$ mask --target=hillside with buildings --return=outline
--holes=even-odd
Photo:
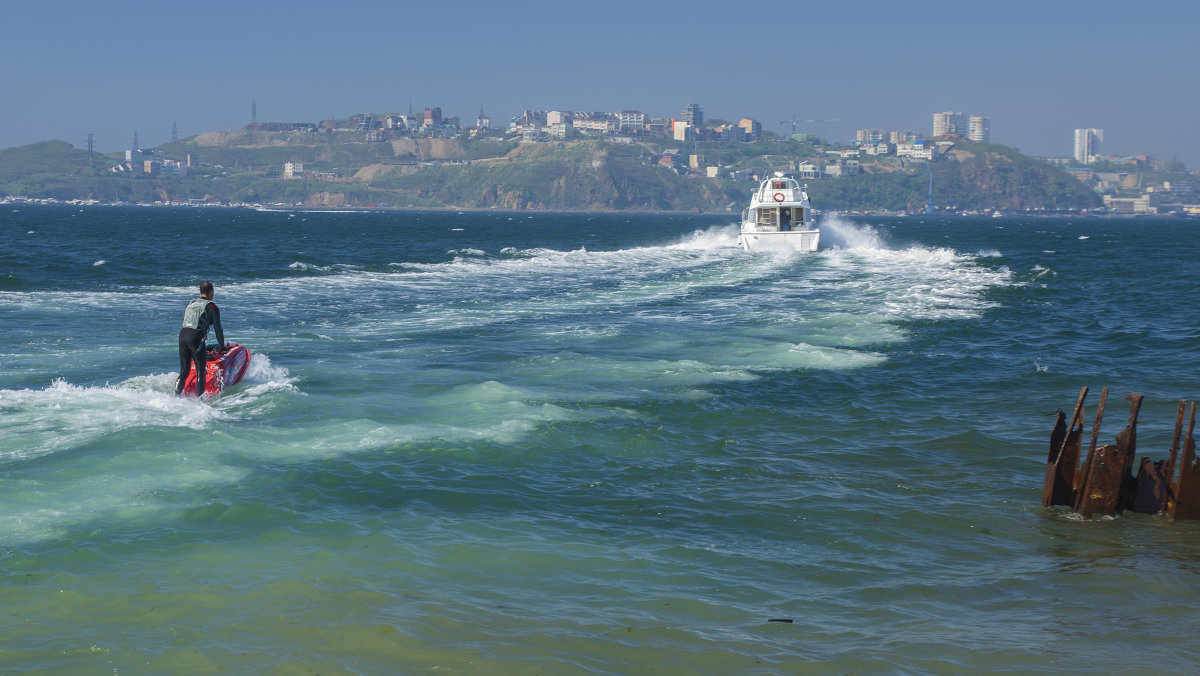
[[[248,204],[323,207],[370,207],[535,210],[739,211],[759,178],[777,170],[807,181],[814,204],[825,210],[893,212],[1070,211],[1100,209],[1133,189],[1126,178],[1113,196],[1096,189],[1098,172],[1027,157],[1006,146],[987,143],[991,122],[985,117],[942,112],[934,116],[934,136],[923,138],[914,131],[859,130],[857,141],[840,146],[803,133],[784,137],[767,132],[755,120],[704,120],[700,107],[689,103],[680,119],[650,117],[636,111],[597,113],[526,111],[499,130],[481,113],[470,128],[432,108],[412,115],[362,115],[313,123],[252,123],[239,130],[207,132],[149,149],[132,149],[110,157],[87,152],[58,141],[0,151],[0,196],[127,203]],[[1187,180],[1162,181],[1141,171],[1136,189],[1179,197],[1185,207]]]

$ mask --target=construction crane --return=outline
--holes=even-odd
[[[840,118],[822,119],[806,119],[798,120],[796,115],[794,114],[790,122],[793,136],[796,132],[797,124],[810,124],[821,123],[840,122]],[[785,120],[780,122],[781,125],[789,124],[789,121]]]

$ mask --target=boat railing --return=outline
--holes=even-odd
[[[806,202],[808,199],[806,192],[800,189],[777,189],[775,190],[769,190],[764,193],[760,192],[755,197],[755,201],[764,206],[788,203],[793,204]],[[781,194],[784,196],[782,200],[775,200],[774,194]]]

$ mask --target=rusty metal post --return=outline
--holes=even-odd
[[[1181,460],[1178,479],[1175,485],[1174,494],[1174,501],[1171,506],[1170,515],[1171,520],[1200,518],[1200,467],[1196,462],[1196,445],[1193,435],[1196,413],[1196,403],[1192,401],[1190,417],[1185,438],[1183,443]]]
[[[1136,435],[1137,419],[1144,396],[1140,394],[1132,393],[1124,397],[1131,402],[1129,420],[1127,427],[1117,434],[1116,441],[1118,452],[1118,461],[1121,465],[1122,471],[1122,480],[1119,490],[1117,510],[1124,510],[1133,504],[1136,491],[1135,480],[1133,476],[1133,467],[1136,454]]]
[[[1097,448],[1098,437],[1102,421],[1109,388],[1105,385],[1102,389],[1093,427],[1088,453],[1083,467],[1077,475],[1076,480],[1073,509],[1080,513],[1085,494],[1090,490],[1088,483]]]
[[[1105,445],[1089,454],[1088,470],[1084,480],[1084,488],[1078,498],[1079,506],[1074,510],[1086,518],[1098,513],[1108,516],[1115,516],[1120,506],[1121,487],[1124,480],[1124,461],[1117,446]]]
[[[1044,506],[1063,505],[1074,505],[1076,476],[1079,470],[1080,449],[1083,426],[1083,408],[1088,388],[1084,387],[1081,391],[1068,429],[1065,423],[1065,416],[1060,408],[1057,413],[1055,425],[1052,431],[1042,498]]]
[[[1182,435],[1184,418],[1186,411],[1185,401],[1179,400],[1177,410],[1177,417],[1172,444],[1164,474],[1167,485],[1167,491],[1163,501],[1160,513],[1164,515],[1170,514],[1173,509],[1175,498],[1174,474]]]

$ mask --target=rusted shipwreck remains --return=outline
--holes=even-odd
[[[1152,461],[1145,456],[1141,457],[1137,474],[1133,474],[1136,443],[1137,417],[1144,395],[1129,393],[1130,411],[1128,424],[1116,437],[1116,443],[1097,447],[1099,433],[1109,389],[1102,389],[1092,428],[1091,437],[1085,460],[1080,464],[1082,439],[1084,428],[1084,403],[1089,388],[1083,387],[1069,422],[1060,408],[1051,435],[1043,493],[1043,506],[1066,505],[1084,517],[1099,515],[1113,516],[1122,511],[1161,514],[1172,520],[1200,518],[1200,468],[1196,461],[1196,446],[1193,436],[1197,404],[1192,401],[1184,430],[1186,406],[1184,401],[1179,402],[1173,443],[1166,460]]]

